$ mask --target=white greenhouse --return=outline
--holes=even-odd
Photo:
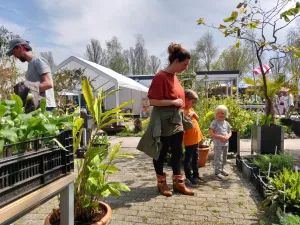
[[[111,109],[127,101],[133,99],[136,101],[125,109],[130,109],[131,112],[136,115],[140,115],[142,107],[142,99],[147,97],[148,88],[141,84],[129,78],[110,69],[90,61],[73,56],[71,56],[58,65],[55,69],[54,72],[65,69],[85,69],[84,75],[90,80],[93,87],[96,92],[98,92],[99,88],[103,88],[104,92],[108,92],[115,89],[121,89],[121,90],[107,97],[104,103],[105,110]],[[66,91],[79,94],[78,91],[72,90],[68,90]]]

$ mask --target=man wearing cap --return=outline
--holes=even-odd
[[[40,95],[46,98],[47,106],[47,110],[50,111],[56,107],[55,99],[54,97],[53,82],[50,68],[46,60],[40,57],[37,57],[32,54],[32,49],[30,45],[29,46],[29,42],[21,38],[15,38],[9,42],[9,50],[6,54],[9,56],[14,56],[22,62],[28,61],[28,69],[26,73],[26,80],[33,82],[40,82],[39,89]]]

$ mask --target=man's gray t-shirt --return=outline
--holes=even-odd
[[[34,56],[30,62],[28,64],[28,69],[26,75],[26,80],[33,82],[41,82],[42,80],[41,75],[49,72],[51,81],[53,81],[52,80],[51,70],[46,60],[41,57],[36,57]],[[40,94],[46,98],[46,106],[49,107],[56,107],[56,104],[54,94],[54,89],[52,88],[47,90],[43,93]]]
[[[227,136],[229,131],[230,131],[232,127],[231,126],[226,120],[222,121],[215,120],[210,124],[210,128],[212,128],[214,132],[214,134],[223,136]],[[213,142],[215,146],[226,146],[228,145],[228,141],[226,142],[222,142],[221,140],[214,138],[213,137]]]

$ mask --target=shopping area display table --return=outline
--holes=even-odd
[[[0,208],[0,225],[8,225],[12,223],[18,219],[52,198],[60,194],[60,204],[61,220],[61,224],[66,225],[74,225],[74,181],[76,176],[74,173],[70,173],[70,174],[59,179],[19,199],[15,201],[10,204]]]

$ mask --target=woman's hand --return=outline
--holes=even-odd
[[[173,100],[173,105],[180,107],[184,106],[183,105],[183,100],[179,98],[175,100]]]

